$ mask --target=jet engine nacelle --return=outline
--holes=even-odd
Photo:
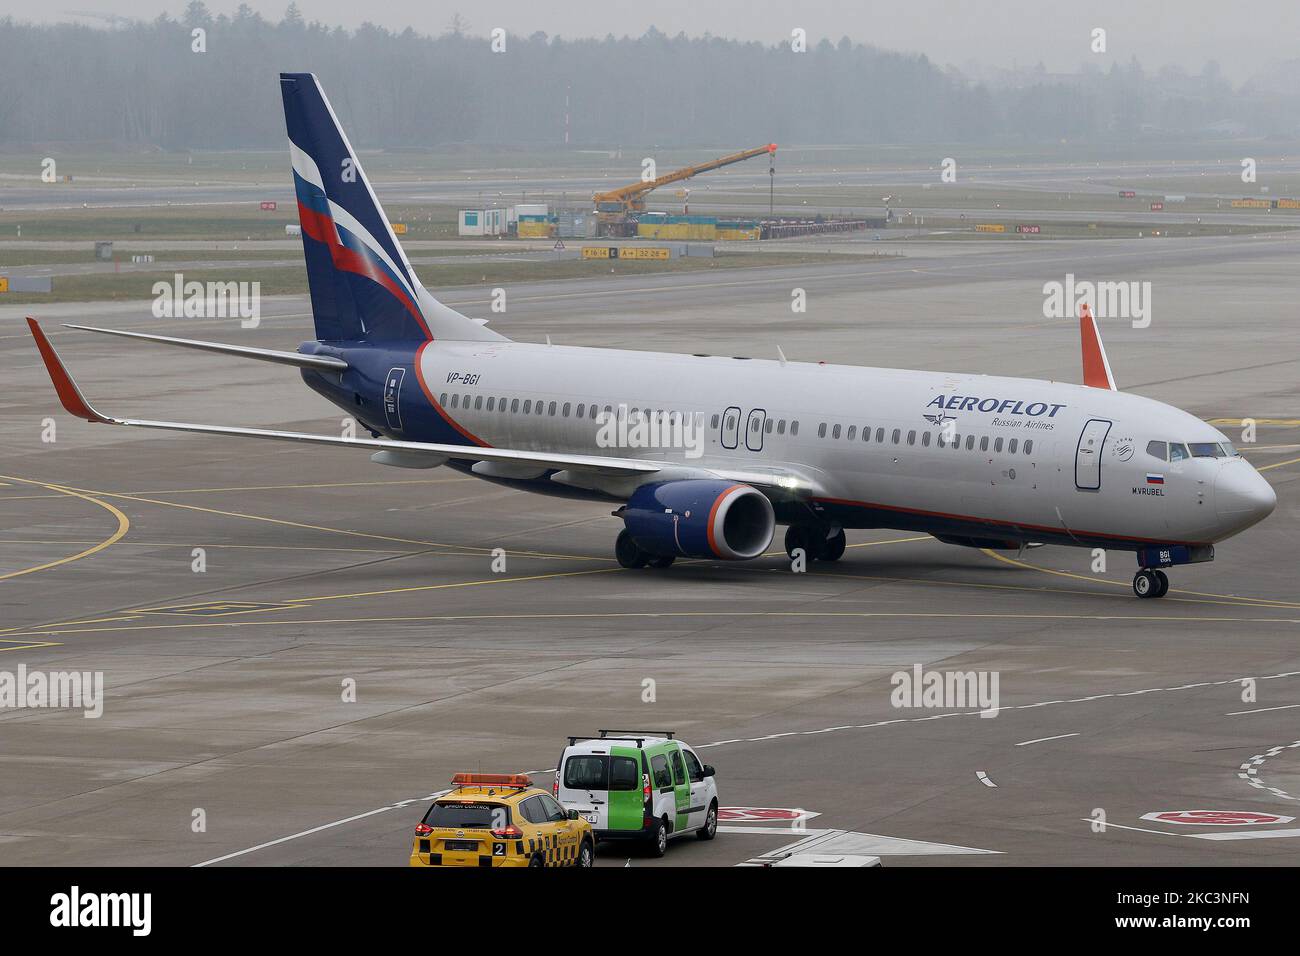
[[[622,513],[626,528],[641,549],[653,555],[740,560],[751,559],[763,553],[771,542],[775,528],[775,515],[769,499],[753,487],[745,484],[709,479],[685,479],[642,485],[633,493]]]

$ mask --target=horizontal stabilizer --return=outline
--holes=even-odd
[[[303,368],[315,368],[339,371],[347,369],[349,365],[341,359],[331,356],[306,354],[242,346],[134,332],[65,324],[67,328],[150,341],[157,343],[225,354]]]

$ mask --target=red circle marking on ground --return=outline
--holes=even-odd
[[[1142,815],[1141,819],[1151,821],[1187,825],[1216,826],[1232,826],[1265,825],[1292,822],[1295,818],[1257,811],[1194,810],[1169,810],[1165,811],[1155,811]]]
[[[780,808],[727,807],[718,809],[718,817],[720,821],[737,822],[737,821],[752,822],[789,821],[800,819],[809,815],[808,811],[800,809]]]

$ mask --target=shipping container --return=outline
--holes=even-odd
[[[483,224],[484,210],[461,210],[459,213],[458,234],[462,236],[481,236],[485,234]]]

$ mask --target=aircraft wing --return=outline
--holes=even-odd
[[[396,457],[407,460],[427,457],[431,466],[440,464],[449,459],[477,462],[532,465],[542,468],[574,471],[612,478],[648,477],[659,472],[669,472],[675,478],[686,472],[783,489],[789,494],[811,489],[810,483],[802,476],[776,468],[750,471],[715,470],[702,467],[696,468],[677,462],[493,448],[477,446],[345,437],[288,431],[175,422],[116,418],[99,412],[85,398],[37,321],[29,316],[27,321],[59,399],[70,415],[97,423],[196,433],[348,447],[395,453]]]

